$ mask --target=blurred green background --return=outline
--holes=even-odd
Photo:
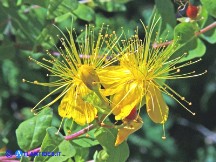
[[[30,80],[49,81],[45,70],[40,68],[28,59],[29,56],[40,59],[48,48],[52,52],[56,52],[54,45],[60,45],[57,36],[59,32],[52,24],[57,25],[63,32],[67,28],[71,27],[73,17],[73,26],[78,31],[85,28],[85,24],[93,24],[97,27],[100,27],[102,23],[109,24],[111,29],[121,33],[121,27],[131,35],[138,25],[140,38],[145,36],[141,26],[140,19],[147,24],[155,6],[160,1],[146,0],[139,1],[135,0],[131,1],[127,0],[83,0],[78,2],[77,0],[46,0],[42,1],[32,0],[1,0],[0,9],[0,113],[0,148],[15,150],[19,148],[16,140],[15,131],[19,124],[33,115],[29,110],[48,93],[49,89],[30,84],[22,83],[23,78]],[[193,103],[191,110],[197,113],[193,116],[182,108],[179,104],[168,98],[167,101],[170,108],[170,113],[168,121],[165,126],[167,135],[167,140],[161,140],[162,132],[162,126],[153,123],[148,117],[143,108],[142,115],[145,125],[139,131],[129,137],[130,156],[128,161],[138,162],[147,161],[189,161],[212,162],[216,161],[216,106],[215,102],[216,96],[216,44],[211,44],[204,40],[206,47],[206,52],[201,62],[188,68],[190,70],[203,71],[207,69],[208,73],[199,77],[168,82],[175,90],[184,96]],[[167,21],[169,21],[169,16],[177,15],[179,5],[170,0],[163,0],[164,6],[164,10],[162,14],[167,16]],[[59,126],[59,120],[57,115],[52,125]],[[193,1],[197,6],[201,3],[198,1]],[[57,104],[53,106],[55,112],[57,108]],[[170,25],[174,27],[177,22]],[[166,24],[166,19],[163,19],[164,23]],[[215,29],[212,29],[215,35]],[[185,16],[183,12],[181,16]],[[50,98],[47,102],[53,98]]]

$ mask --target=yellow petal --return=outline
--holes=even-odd
[[[95,118],[97,114],[97,109],[93,107],[93,106],[88,103],[83,101],[81,96],[80,95],[77,99],[77,104],[75,105],[74,106],[72,111],[71,114],[72,117],[75,122],[80,125],[84,125],[92,122]]]
[[[72,104],[72,100],[69,99],[71,98],[73,94],[72,93],[71,94],[72,90],[69,90],[63,98],[58,108],[58,112],[61,117],[67,118],[71,118]]]
[[[165,102],[161,93],[159,89],[150,84],[148,88],[148,91],[146,95],[146,106],[147,112],[150,118],[156,123],[161,123],[161,124],[165,123],[168,117],[168,111],[169,111],[168,107]]]
[[[121,91],[113,96],[112,102],[113,102],[112,106],[113,110],[113,114],[115,115],[115,119],[117,120],[121,120],[125,118],[130,114],[131,110],[141,102],[142,96],[142,91],[141,89],[136,82],[132,82],[134,83],[127,84],[122,87]]]
[[[143,122],[140,116],[136,119],[131,121],[123,121],[127,124],[125,126],[119,129],[118,130],[117,138],[116,139],[115,146],[117,146],[123,142],[123,141],[127,139],[129,135],[133,133],[142,127],[143,123]]]
[[[103,95],[108,96],[106,95],[112,96],[111,98],[111,102],[112,112],[115,116],[116,121],[117,120],[121,120],[128,116],[133,108],[138,105],[141,101],[144,93],[143,90],[143,84],[141,83],[137,83],[140,81],[135,79],[134,78],[130,70],[129,70],[123,66],[114,66],[116,67],[110,66],[112,67],[107,67],[98,72],[99,77],[102,84],[105,88],[102,92]]]
[[[59,115],[62,117],[69,118],[73,118],[73,119],[76,123],[80,125],[84,125],[92,122],[95,118],[97,114],[97,109],[88,103],[84,101],[83,100],[82,98],[86,93],[85,94],[86,90],[84,89],[88,87],[80,86],[82,87],[77,88],[76,91],[78,90],[81,92],[78,94],[77,95],[73,89],[71,89],[69,90],[62,100],[60,105],[58,109]],[[82,92],[84,93],[81,93]]]
[[[103,94],[106,96],[112,95],[120,91],[119,88],[121,86],[128,80],[131,80],[128,78],[130,75],[130,71],[126,69],[121,67],[122,66],[110,66],[98,71],[98,75],[101,83],[105,88],[105,90],[103,90]]]

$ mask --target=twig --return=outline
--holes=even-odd
[[[213,23],[202,29],[198,32],[195,33],[196,37],[197,36],[206,32],[216,27],[216,22],[213,22]]]
[[[67,140],[71,140],[80,136],[81,135],[82,135],[91,130],[95,128],[95,125],[92,124],[83,129],[75,133],[64,137],[66,141]]]
[[[190,122],[187,120],[183,118],[180,118],[177,120],[178,124],[189,127],[197,131],[205,137],[205,141],[209,144],[213,144],[214,143],[215,145],[216,141],[216,133],[210,130],[204,126],[200,124],[197,124]]]
[[[204,28],[197,32],[195,34],[196,37],[212,29],[216,27],[216,22],[213,22],[213,23]],[[154,43],[153,43],[152,47],[155,48],[157,48],[167,46],[173,42],[173,40],[172,40],[170,41],[169,41],[162,43],[157,44],[156,42]]]

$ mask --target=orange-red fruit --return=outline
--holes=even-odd
[[[137,116],[137,111],[135,106],[131,111],[130,114],[125,118],[129,120],[134,120]]]
[[[191,4],[190,3],[186,11],[187,18],[188,17],[192,19],[195,19],[197,16],[199,9],[198,7]]]

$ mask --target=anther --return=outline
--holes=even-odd
[[[71,134],[71,130],[67,130],[67,133],[70,134]]]
[[[22,82],[26,82],[26,80],[24,79],[22,79]]]
[[[99,124],[103,127],[104,125],[105,127],[105,123],[102,122],[102,123]]]
[[[166,138],[166,136],[162,136],[162,139],[165,140]]]

